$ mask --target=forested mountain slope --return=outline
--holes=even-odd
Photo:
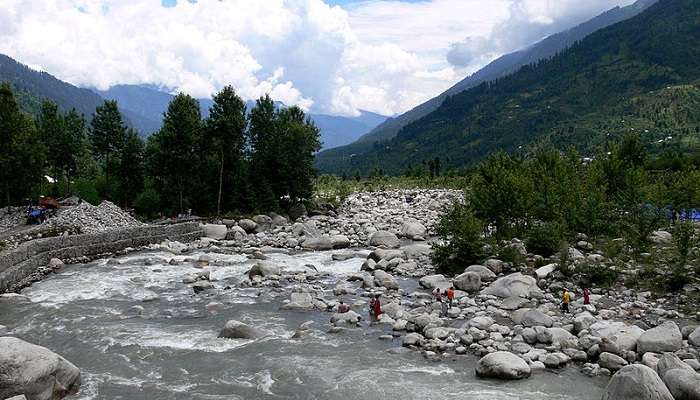
[[[476,86],[482,83],[500,78],[517,71],[521,67],[555,55],[593,32],[637,15],[658,0],[639,0],[633,4],[625,7],[616,7],[598,16],[575,27],[548,37],[530,47],[498,58],[480,70],[459,82],[438,96],[429,100],[405,113],[394,118],[390,118],[350,145],[323,152],[319,156],[319,165],[324,167],[337,161],[340,162],[351,154],[359,154],[369,151],[375,142],[387,141],[395,137],[403,127],[427,115],[438,108],[448,96],[453,95]]]
[[[696,108],[700,75],[700,2],[693,0],[662,0],[639,15],[594,33],[557,56],[524,67],[515,74],[479,86],[447,98],[437,110],[402,129],[394,140],[375,145],[368,153],[349,156],[335,163],[318,160],[322,170],[343,173],[366,172],[374,168],[396,173],[427,159],[442,157],[443,165],[458,166],[470,164],[497,150],[515,151],[522,146],[526,149],[540,141],[549,141],[559,146],[574,145],[584,152],[600,149],[609,138],[636,129],[644,133],[650,143],[662,140],[665,146],[692,145],[697,135],[700,110]]]

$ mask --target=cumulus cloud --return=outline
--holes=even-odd
[[[148,84],[205,97],[231,83],[243,97],[250,100],[268,92],[277,100],[319,112],[356,115],[362,110],[393,114],[405,111],[443,91],[465,75],[465,68],[475,68],[501,53],[526,45],[558,27],[579,22],[579,18],[631,0],[440,0],[409,2],[395,0],[355,2],[344,8],[332,7],[320,0],[218,0],[178,1],[175,6],[165,8],[156,0],[0,0],[0,51],[24,63],[49,72],[75,85],[105,89],[116,84]]]

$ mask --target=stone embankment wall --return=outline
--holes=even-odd
[[[129,248],[135,248],[161,242],[166,239],[187,242],[198,239],[204,235],[200,223],[192,222],[172,225],[159,225],[138,227],[92,234],[86,234],[43,238],[24,243],[17,248],[0,255],[0,293],[4,292],[28,277],[42,267],[47,265],[52,258],[67,260],[87,257],[92,258],[100,255],[114,253]]]

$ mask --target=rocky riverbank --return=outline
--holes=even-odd
[[[322,331],[333,335],[379,327],[378,339],[397,343],[389,353],[420,352],[429,363],[440,363],[473,356],[480,358],[474,370],[480,378],[523,379],[548,369],[575,368],[590,376],[612,376],[605,399],[650,398],[696,398],[700,353],[700,329],[696,314],[677,309],[678,300],[630,290],[592,288],[591,304],[584,305],[576,287],[560,270],[556,260],[529,254],[523,243],[515,239],[506,245],[521,255],[524,262],[508,262],[492,256],[481,265],[466,266],[463,273],[453,278],[436,274],[430,262],[430,238],[440,214],[461,197],[460,192],[429,190],[355,194],[334,214],[301,218],[293,222],[274,214],[204,226],[206,237],[190,244],[168,241],[147,247],[152,251],[166,251],[169,256],[132,261],[148,265],[166,264],[172,269],[188,267],[179,280],[196,296],[210,299],[205,308],[212,314],[228,307],[216,299],[222,292],[255,290],[268,297],[285,298],[279,310],[290,317],[293,313],[324,314],[330,322]],[[312,263],[298,269],[279,262],[279,254],[291,255],[324,250],[332,262],[360,259],[361,269],[337,275],[320,270]],[[235,319],[221,326],[219,337],[256,340],[270,335],[264,328]],[[568,251],[570,260],[606,262],[605,257],[583,238]],[[242,254],[252,261],[250,267],[241,279],[219,279],[220,272],[231,265],[227,257]],[[433,299],[432,290],[456,287],[456,299],[451,308]],[[384,314],[370,325],[367,312],[369,296],[379,295]],[[570,313],[564,315],[558,307],[563,287],[575,294]],[[301,340],[316,329],[304,322],[292,336]],[[348,313],[337,313],[341,300],[352,308]],[[641,397],[646,393],[657,393],[650,397]],[[689,296],[693,285],[682,296]]]

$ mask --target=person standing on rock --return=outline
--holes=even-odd
[[[434,300],[438,302],[442,303],[442,295],[441,291],[439,287],[437,287],[433,292]]]
[[[571,300],[571,295],[566,288],[565,290],[564,288],[562,303],[562,308],[563,312],[568,313],[570,313],[569,305]]]
[[[349,312],[350,308],[349,306],[342,301],[340,301],[339,304],[338,309],[338,313],[345,313]]]
[[[451,308],[453,304],[455,294],[455,290],[453,286],[451,286],[447,291],[447,302],[448,308]]]
[[[583,290],[583,304],[586,305],[590,304],[590,294],[589,289],[584,287]]]

